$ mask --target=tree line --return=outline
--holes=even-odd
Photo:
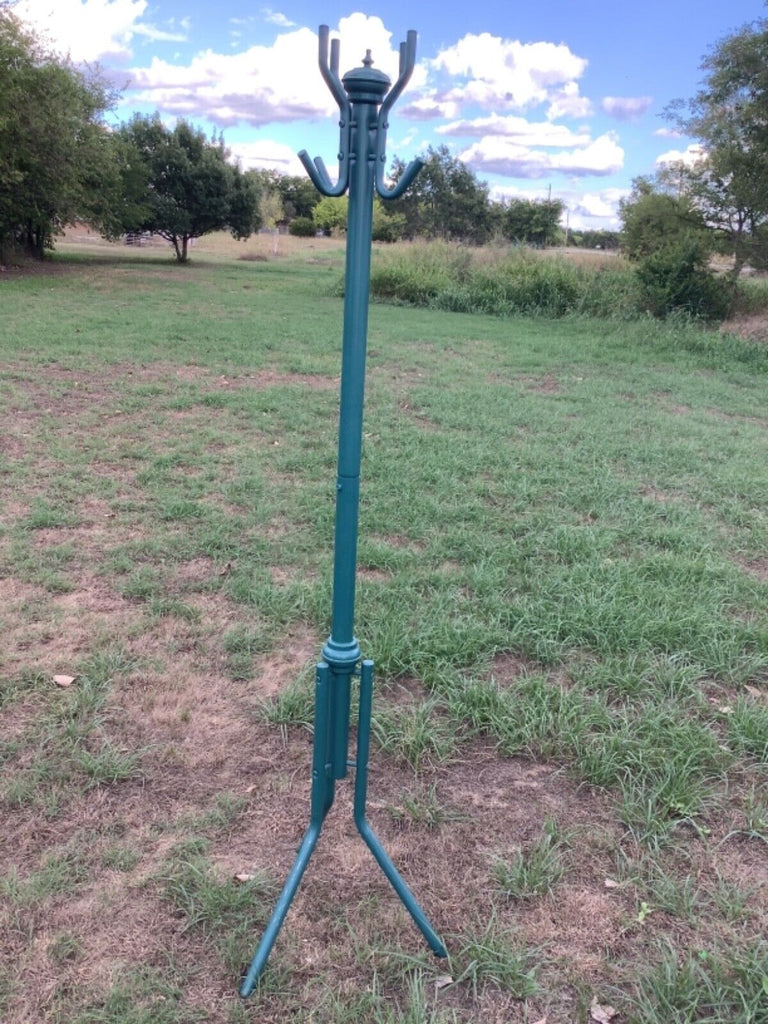
[[[65,225],[81,221],[110,238],[151,232],[169,240],[180,262],[188,258],[190,241],[210,231],[228,229],[237,238],[245,238],[261,227],[289,226],[295,234],[342,231],[346,228],[346,199],[321,198],[307,178],[256,170],[242,172],[233,162],[221,136],[209,140],[201,130],[183,120],[169,128],[158,116],[137,116],[113,129],[105,121],[117,98],[97,69],[82,68],[49,51],[5,5],[0,8],[0,252],[12,244],[41,259]],[[489,187],[443,146],[427,150],[424,169],[407,195],[394,204],[374,203],[374,239],[384,241],[422,237],[482,244],[496,237],[520,244],[543,246],[562,242],[562,200],[513,199],[503,202],[490,200]],[[610,233],[572,234],[572,243],[611,245]],[[395,158],[391,175],[396,181],[404,171],[404,164]]]
[[[221,135],[210,138],[183,119],[170,128],[155,116],[138,116],[112,129],[105,120],[117,97],[96,69],[81,68],[47,50],[6,5],[0,5],[0,254],[12,244],[41,259],[63,226],[80,220],[112,239],[128,233],[152,233],[168,239],[180,261],[186,261],[190,241],[208,232],[227,228],[235,238],[245,238],[260,227],[288,226],[294,234],[341,231],[346,228],[346,199],[321,198],[307,178],[256,170],[242,171],[232,160]],[[768,22],[762,18],[716,44],[703,62],[704,80],[696,97],[670,105],[666,115],[679,130],[703,144],[699,161],[667,167],[655,176],[636,179],[631,194],[620,204],[621,231],[564,231],[562,199],[492,199],[489,187],[445,146],[427,149],[423,169],[406,195],[392,203],[374,202],[374,240],[435,238],[479,245],[495,240],[541,247],[564,244],[606,248],[622,246],[633,261],[662,256],[671,266],[681,259],[701,270],[714,251],[733,256],[733,279],[747,263],[760,269],[768,264]],[[406,165],[395,157],[390,176],[397,182]]]

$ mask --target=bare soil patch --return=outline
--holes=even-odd
[[[522,376],[515,378],[525,385],[526,390],[546,395],[556,395],[562,393],[563,389],[559,380],[549,373],[540,377]]]
[[[764,313],[740,316],[724,323],[721,327],[721,333],[732,334],[752,342],[763,343],[768,342],[768,315]]]
[[[739,562],[741,567],[748,573],[756,577],[760,582],[768,582],[768,557],[763,558],[747,559]]]

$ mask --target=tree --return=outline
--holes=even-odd
[[[599,248],[605,250],[615,250],[619,249],[621,237],[619,232],[606,229],[583,229],[571,233],[571,245],[587,248]]]
[[[405,237],[441,238],[480,244],[488,240],[491,230],[491,218],[487,184],[480,182],[468,167],[457,158],[452,156],[447,146],[443,145],[436,149],[429,147],[425,159],[425,165],[405,195],[390,205],[392,212],[405,215]],[[392,178],[397,182],[405,169],[405,164],[396,158],[393,165]]]
[[[319,229],[328,232],[335,230],[342,231],[346,230],[347,223],[348,201],[346,196],[340,197],[322,197],[313,210],[313,221]]]
[[[718,42],[701,64],[706,76],[698,93],[690,101],[677,101],[668,108],[667,115],[684,133],[702,142],[703,155],[693,168],[678,167],[674,169],[688,195],[734,258],[733,278],[737,277],[746,261],[763,266],[768,262],[768,136],[768,19],[760,19]]]
[[[512,199],[507,206],[502,219],[502,232],[511,241],[541,246],[550,244],[555,237],[558,225],[565,208],[563,200],[538,200]]]
[[[280,222],[284,221],[285,215],[282,200],[280,194],[277,190],[270,190],[261,192],[259,204],[260,217],[263,225],[271,230],[275,230]]]
[[[390,202],[384,203],[378,196],[374,196],[372,215],[372,240],[378,242],[395,242],[403,237],[406,222],[403,213],[389,211]]]
[[[619,213],[623,228],[622,237],[623,247],[630,259],[640,259],[686,235],[698,236],[703,240],[707,232],[705,221],[689,196],[671,193],[662,181],[640,176],[634,180],[631,195],[619,203]]]
[[[0,198],[0,243],[13,239],[39,259],[52,244],[54,235],[67,224],[79,219],[91,222],[102,216],[103,192],[116,183],[114,152],[102,115],[112,104],[113,96],[96,72],[76,69],[70,62],[47,52],[38,40],[7,7],[0,7]]]
[[[286,218],[290,220],[296,217],[311,218],[314,209],[320,200],[320,196],[309,178],[296,176],[282,175],[277,175],[276,187],[281,197]]]
[[[221,137],[208,141],[204,133],[181,119],[173,129],[166,128],[157,115],[151,117],[137,116],[121,127],[119,135],[128,157],[123,168],[127,192],[128,174],[132,177],[131,193],[133,198],[122,226],[125,231],[146,231],[160,235],[172,243],[178,262],[187,262],[189,241],[216,230],[229,229],[234,238],[245,239],[260,225],[258,186],[254,177],[228,162],[228,153]]]

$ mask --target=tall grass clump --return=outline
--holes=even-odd
[[[746,277],[742,276],[738,282],[735,299],[735,307],[734,312],[737,314],[750,315],[768,312],[768,277]]]
[[[764,281],[744,279],[736,286],[712,273],[705,264],[705,252],[690,246],[666,247],[635,266],[617,255],[599,257],[590,252],[583,257],[504,246],[470,247],[439,241],[400,244],[375,252],[371,276],[371,294],[379,300],[455,312],[553,317],[582,316],[628,320],[682,315],[693,322],[719,322],[733,311],[750,314],[768,311],[768,286]]]
[[[528,250],[490,247],[474,249],[442,242],[403,245],[375,255],[371,277],[371,293],[378,299],[450,311],[499,315],[535,315],[558,317],[574,314],[608,317],[636,316],[638,306],[637,283],[627,264],[618,257],[596,266]]]

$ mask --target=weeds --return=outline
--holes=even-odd
[[[207,843],[185,841],[179,845],[167,864],[161,883],[163,893],[184,920],[186,928],[199,930],[206,940],[212,941],[229,971],[239,971],[251,948],[255,931],[265,920],[275,894],[275,884],[265,872],[257,872],[243,879],[221,879],[206,855]]]
[[[447,822],[463,820],[465,816],[459,811],[445,806],[440,800],[437,794],[437,784],[432,784],[428,788],[402,794],[402,804],[390,806],[390,812],[395,820],[405,822],[411,822],[417,825],[421,825],[428,829],[436,829]]]
[[[517,900],[525,900],[551,893],[562,877],[564,870],[562,851],[567,845],[554,822],[545,822],[542,837],[524,850],[518,850],[508,859],[498,859],[493,868],[494,880],[500,892],[506,897]]]
[[[680,958],[670,946],[662,950],[658,964],[644,974],[638,983],[634,1009],[629,1019],[637,1024],[666,1024],[673,1020],[682,1024],[693,1024],[700,1021],[732,1021],[741,1024],[758,1024],[765,1020],[766,993],[768,989],[768,948],[764,942],[759,942],[727,952],[703,949],[689,952]]]
[[[393,706],[381,708],[374,713],[371,728],[381,750],[390,756],[406,763],[418,774],[427,764],[444,762],[455,748],[455,739],[448,727],[447,722],[441,714],[442,706],[437,700],[431,699],[414,706]]]
[[[484,986],[492,985],[507,991],[517,999],[522,1000],[534,995],[538,988],[536,977],[537,969],[531,952],[522,946],[516,933],[499,925],[495,917],[491,918],[483,929],[475,932],[469,932],[457,938],[457,951],[451,960],[452,972],[457,984],[468,984],[475,1000]]]

